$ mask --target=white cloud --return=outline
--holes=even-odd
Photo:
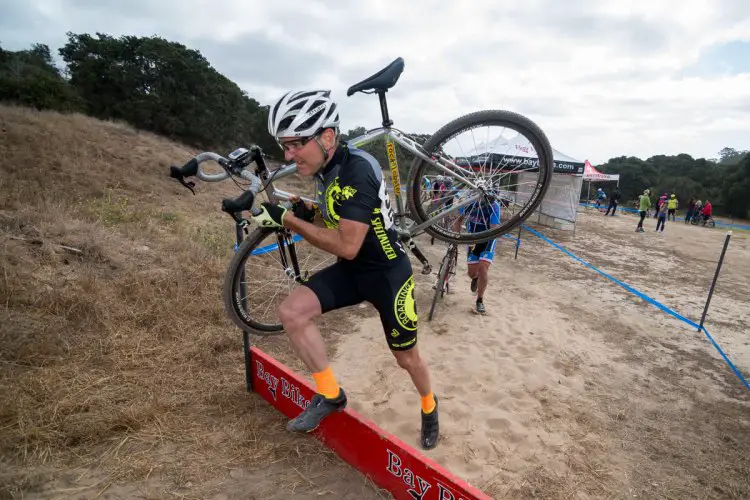
[[[750,40],[750,3],[745,0],[686,0],[677,5],[668,0],[582,0],[568,3],[555,0],[445,2],[436,0],[354,2],[292,1],[166,1],[30,0],[24,4],[0,7],[0,26],[6,34],[1,41],[6,48],[23,48],[34,42],[48,43],[55,50],[65,42],[65,31],[112,34],[159,35],[200,50],[218,70],[241,85],[252,96],[266,104],[290,87],[329,87],[340,100],[345,128],[379,125],[379,109],[376,97],[359,94],[346,99],[345,90],[400,55],[406,60],[406,71],[388,96],[392,117],[402,130],[429,133],[461,114],[484,108],[506,108],[528,115],[546,131],[555,148],[577,158],[598,163],[619,155],[646,156],[686,152],[695,156],[713,157],[724,146],[750,150],[750,74],[685,74],[714,45],[737,40]]]

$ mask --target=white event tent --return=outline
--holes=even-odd
[[[585,163],[560,152],[553,148],[554,167],[551,183],[539,207],[527,220],[558,229],[573,230],[575,223],[584,177]],[[475,168],[487,163],[488,153],[492,155],[491,164],[512,167],[523,167],[523,171],[518,173],[516,197],[519,203],[530,196],[537,174],[534,170],[535,163],[538,163],[538,155],[527,139],[519,134],[508,140],[501,136],[489,141],[478,143],[469,153],[462,156]]]

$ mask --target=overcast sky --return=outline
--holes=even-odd
[[[149,36],[154,34],[199,50],[217,70],[236,82],[261,104],[269,104],[288,88],[330,88],[341,104],[343,128],[380,125],[377,97],[361,94],[346,98],[346,89],[401,55],[407,64],[400,80],[388,95],[394,126],[408,132],[432,133],[450,119],[475,110],[490,108],[509,109],[526,115],[543,127],[555,149],[575,158],[598,164],[616,156],[688,153],[696,157],[713,158],[723,146],[750,150],[750,0],[526,0],[514,2],[483,0],[457,2],[422,0],[317,1],[227,0],[5,0],[0,3],[0,44],[7,50],[25,49],[35,42],[48,44],[54,54],[66,41],[65,32]]]

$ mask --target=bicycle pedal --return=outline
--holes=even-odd
[[[428,266],[424,266],[421,272],[423,275],[427,275],[431,274],[432,268],[430,265],[426,265]]]

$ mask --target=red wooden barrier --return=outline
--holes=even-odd
[[[456,477],[402,441],[384,431],[348,407],[326,418],[319,428],[312,433],[348,463],[371,479],[379,486],[389,491],[396,499],[415,500],[468,500],[472,499],[483,500],[490,497]],[[315,388],[287,367],[255,347],[250,347],[250,365],[252,390],[265,399],[290,419],[295,417],[305,408],[314,394]]]

